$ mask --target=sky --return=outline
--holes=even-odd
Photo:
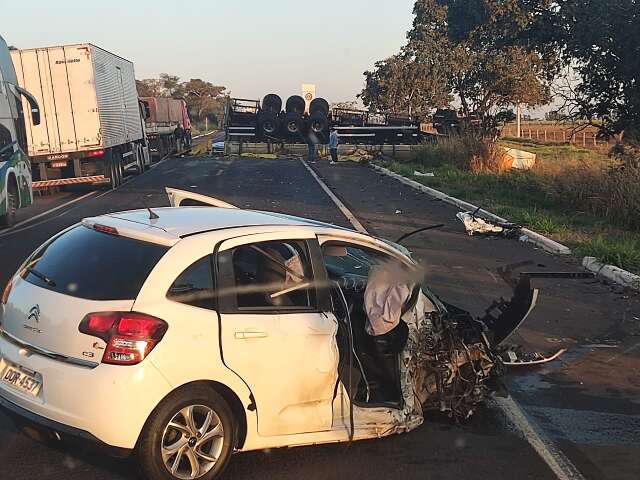
[[[154,0],[0,0],[0,33],[9,44],[22,49],[76,43],[92,43],[134,62],[137,79],[153,78],[164,72],[177,75],[183,80],[198,78],[228,87],[233,97],[256,99],[274,91],[284,97],[301,93],[301,83],[317,84],[317,94],[332,102],[354,100],[364,85],[363,72],[372,68],[376,61],[397,53],[403,44],[413,19],[412,10],[414,0],[324,0],[320,1],[268,0]]]

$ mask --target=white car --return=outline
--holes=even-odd
[[[148,479],[218,478],[233,452],[374,438],[411,430],[423,422],[423,408],[437,408],[465,418],[485,396],[497,359],[492,349],[510,333],[508,328],[494,336],[488,326],[455,307],[446,306],[420,282],[411,285],[411,295],[402,307],[402,320],[408,327],[408,338],[398,350],[376,351],[367,332],[363,297],[371,268],[381,264],[398,264],[405,273],[421,271],[403,247],[344,228],[277,213],[242,210],[210,197],[167,189],[173,207],[135,210],[89,218],[57,234],[31,254],[4,290],[0,332],[0,404],[16,418],[55,433],[56,438],[79,437],[110,448],[114,454],[134,454]],[[525,317],[532,303],[520,310]]]

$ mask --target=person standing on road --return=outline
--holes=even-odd
[[[184,145],[184,137],[185,131],[181,123],[179,123],[174,133],[176,140],[177,147],[178,151],[182,150],[182,149]]]
[[[329,147],[331,156],[331,160],[330,164],[335,164],[338,160],[338,147],[339,139],[337,131],[335,127],[331,131],[329,139]]]
[[[316,145],[318,142],[318,140],[316,136],[313,132],[309,132],[307,136],[308,154],[308,161],[311,162],[315,163],[316,159]]]

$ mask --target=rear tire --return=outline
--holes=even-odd
[[[7,195],[6,204],[7,210],[5,214],[0,217],[0,226],[10,227],[14,225],[16,218],[17,210],[19,206],[19,194],[17,189],[14,183],[10,179],[7,189]]]
[[[109,187],[112,190],[116,189],[119,185],[119,177],[118,170],[116,162],[116,156],[113,151],[108,151],[108,156],[106,161],[108,165],[107,166],[109,173],[110,180]]]
[[[258,119],[258,132],[260,136],[264,138],[269,137],[273,138],[277,136],[279,129],[279,123],[277,115],[273,113],[264,111],[259,114]]]
[[[230,409],[225,400],[213,389],[203,386],[194,386],[170,394],[153,412],[143,428],[136,450],[138,465],[144,477],[150,480],[173,480],[191,478],[210,480],[219,478],[226,466],[235,447],[235,423]],[[209,414],[210,422],[206,421]],[[193,421],[188,420],[189,415]]]
[[[286,111],[288,114],[292,113],[296,113],[301,115],[305,113],[306,104],[305,100],[301,96],[296,95],[289,97],[286,103]]]
[[[282,127],[284,135],[291,140],[297,141],[303,139],[304,125],[303,118],[300,114],[294,113],[287,113],[284,118]]]

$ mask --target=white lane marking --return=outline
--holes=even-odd
[[[328,187],[308,164],[305,160],[301,159],[300,160],[302,163],[325,192],[339,209],[345,216],[354,227],[358,231],[365,234],[369,234],[365,228],[358,220],[348,209],[344,204]]]
[[[48,210],[39,214],[24,220],[14,225],[8,229],[0,231],[0,238],[6,234],[11,233],[16,229],[23,225],[30,223],[36,220],[52,213],[96,194],[96,190],[85,194]],[[23,228],[21,231],[25,229]]]
[[[512,397],[505,398],[495,397],[494,401],[512,425],[518,430],[525,440],[529,443],[545,462],[553,472],[559,480],[585,480],[585,478],[570,460],[529,420],[521,408]]]
[[[193,138],[193,139],[197,139],[202,137],[211,135],[217,132],[213,131],[205,134],[198,135],[194,137]]]
[[[494,397],[495,403],[511,424],[532,447],[553,472],[559,480],[587,480],[575,466],[542,432],[540,428],[535,426],[532,420],[528,419],[522,409],[512,397],[504,398]],[[369,234],[357,219],[308,165],[302,158],[301,160],[303,164],[356,229],[362,233]]]

